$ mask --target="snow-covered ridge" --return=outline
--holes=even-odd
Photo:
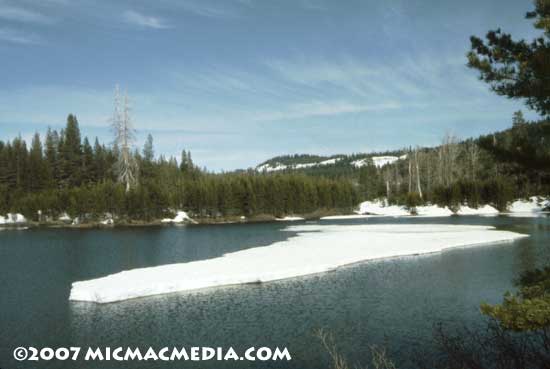
[[[406,159],[407,155],[406,154],[401,156],[375,156],[358,160],[352,162],[352,165],[358,168],[368,165],[371,161],[377,168],[381,168],[386,165],[395,163],[396,161]]]
[[[340,158],[334,158],[318,162],[314,162],[306,163],[291,165],[287,165],[280,163],[275,163],[274,165],[266,163],[257,167],[257,171],[262,171],[269,172],[280,171],[290,169],[302,169],[314,167],[318,166],[333,165],[342,159]]]
[[[286,227],[288,231],[298,232],[297,236],[266,246],[249,249],[227,254],[221,257],[193,262],[130,270],[92,280],[73,283],[69,300],[106,303],[153,295],[227,285],[265,282],[329,271],[348,264],[374,259],[439,252],[448,248],[511,241],[525,236],[517,233],[496,230],[492,227],[455,225],[387,225],[307,225]]]

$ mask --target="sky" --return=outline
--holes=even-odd
[[[447,131],[465,139],[511,126],[512,113],[521,108],[530,120],[538,117],[519,101],[512,101],[491,92],[465,64],[470,35],[483,36],[490,29],[500,28],[518,38],[531,38],[537,34],[524,14],[534,8],[530,0],[217,0],[0,0],[0,139],[10,139],[18,135],[29,139],[35,131],[44,134],[47,127],[62,128],[69,113],[77,115],[83,135],[111,143],[109,124],[116,84],[130,97],[132,118],[137,134],[135,145],[141,148],[147,134],[152,133],[156,155],[178,156],[182,149],[190,150],[196,164],[214,171],[252,167],[273,156],[298,153],[325,155],[380,151],[414,145],[435,146]]]

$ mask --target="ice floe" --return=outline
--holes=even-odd
[[[383,258],[439,252],[448,248],[512,241],[525,236],[517,233],[502,231],[486,226],[442,225],[438,224],[422,225],[310,225],[290,226],[284,229],[298,233],[293,238],[262,247],[258,247],[227,254],[219,258],[126,271],[93,280],[72,283],[70,300],[106,303],[147,296],[190,290],[229,285],[265,282],[330,271],[342,266],[363,261]]]

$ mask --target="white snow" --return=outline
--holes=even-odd
[[[113,219],[111,218],[107,218],[109,219],[106,219],[100,222],[103,225],[113,225],[114,223]]]
[[[301,169],[327,165],[332,165],[341,160],[341,158],[333,158],[329,159],[319,162],[314,162],[297,164],[288,166],[281,163],[275,163],[275,166],[271,166],[270,164],[264,164],[257,167],[257,171],[264,171],[268,172],[279,171],[289,169]]]
[[[375,156],[368,158],[360,159],[352,162],[351,164],[356,167],[360,168],[372,162],[376,167],[381,168],[386,165],[391,164],[399,160],[406,159],[407,155],[406,154],[398,157],[396,156]]]
[[[172,218],[165,218],[160,221],[163,223],[179,223],[190,222],[195,223],[195,221],[191,218],[188,215],[185,211],[177,211],[176,217]]]
[[[336,220],[355,219],[362,219],[367,218],[375,216],[373,215],[353,214],[351,215],[344,215],[328,216],[322,217],[319,219],[324,220]]]
[[[271,166],[268,164],[264,164],[260,166],[257,167],[257,170],[260,171],[264,171],[269,172],[285,170],[287,169],[287,166],[277,162],[275,166]]]
[[[426,206],[420,206],[416,207],[416,212],[418,216],[433,217],[442,217],[449,216],[453,215],[453,212],[447,207],[442,208],[436,205],[428,205]]]
[[[373,162],[376,167],[380,168],[386,165],[391,164],[399,160],[399,157],[393,156],[374,156],[376,157],[372,157]]]
[[[276,221],[299,221],[304,220],[304,218],[295,216],[286,216],[282,218],[276,218]]]
[[[348,264],[374,259],[439,252],[448,248],[511,241],[524,236],[513,232],[496,230],[492,227],[480,226],[448,225],[427,225],[307,225],[287,227],[285,230],[298,232],[297,236],[267,246],[253,248],[232,253],[216,258],[198,261],[125,271],[97,279],[73,283],[69,299],[75,301],[89,301],[101,303],[107,303],[145,296],[228,285],[265,282],[329,271]]]
[[[27,220],[22,214],[18,213],[8,213],[5,217],[0,215],[0,225],[13,224],[23,224],[27,222]]]
[[[360,168],[366,165],[370,162],[370,158],[366,158],[364,159],[360,159],[352,162],[351,164],[356,167],[359,168]]]
[[[516,217],[534,217],[542,215],[548,213],[543,210],[550,205],[550,200],[537,197],[533,196],[527,200],[516,200],[509,206],[508,211],[509,211],[508,215]]]
[[[58,219],[58,220],[63,221],[72,221],[72,219],[65,211]]]
[[[362,214],[378,215],[389,216],[406,216],[411,214],[404,206],[392,205],[388,205],[385,200],[376,200],[374,201],[365,201],[359,205],[359,213]]]
[[[411,212],[405,206],[399,205],[388,205],[387,200],[383,199],[382,200],[366,201],[360,204],[358,214],[365,214],[396,217],[410,216]],[[454,214],[448,207],[440,207],[436,205],[416,206],[416,212],[417,216],[432,217],[439,217],[450,216]],[[462,205],[456,214],[459,215],[477,215],[490,216],[499,214],[498,210],[488,204],[476,209],[472,208],[466,205]]]
[[[498,215],[499,211],[493,207],[489,205],[485,205],[476,209],[477,208],[472,208],[466,205],[462,205],[458,211],[457,212],[458,215],[482,215],[489,216]]]

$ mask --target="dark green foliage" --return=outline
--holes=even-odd
[[[517,331],[528,331],[545,330],[550,334],[550,266],[546,268],[527,272],[521,275],[516,284],[519,288],[519,292],[514,294],[508,293],[505,295],[503,303],[499,305],[491,305],[483,304],[481,308],[483,313],[490,316],[495,319],[506,329]]]
[[[65,129],[58,133],[48,128],[43,148],[39,134],[34,135],[30,151],[20,136],[7,143],[0,141],[0,213],[19,211],[29,218],[38,220],[37,213],[40,209],[44,216],[54,218],[64,212],[85,222],[102,218],[109,212],[120,219],[149,221],[163,217],[177,209],[184,209],[198,217],[210,217],[273,214],[280,215],[313,212],[321,208],[350,211],[360,198],[350,180],[344,179],[338,181],[299,174],[262,175],[254,171],[237,173],[213,174],[202,171],[193,163],[190,151],[183,151],[179,165],[174,158],[155,160],[152,136],[148,136],[141,155],[137,152],[133,153],[135,160],[140,163],[139,185],[126,192],[124,186],[117,184],[112,170],[118,154],[117,147],[108,148],[100,144],[96,137],[93,147],[87,138],[81,139],[76,117],[69,115]]]
[[[422,200],[420,196],[417,192],[410,192],[406,194],[405,202],[405,206],[414,213],[416,212],[415,208],[420,205],[422,204]]]

